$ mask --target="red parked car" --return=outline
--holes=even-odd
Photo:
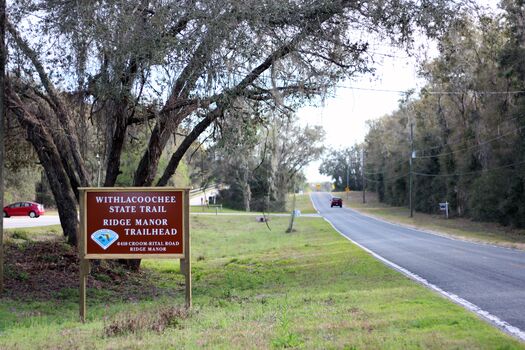
[[[44,206],[41,204],[34,202],[18,202],[5,206],[3,209],[3,213],[4,217],[17,216],[28,216],[32,218],[36,218],[45,213]]]

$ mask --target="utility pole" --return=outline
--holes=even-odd
[[[410,141],[411,151],[409,157],[409,197],[410,215],[411,219],[413,216],[413,156],[414,152],[413,137],[413,125],[411,121],[410,126]]]
[[[361,149],[361,166],[362,184],[362,194],[363,196],[362,201],[364,205],[366,202],[366,190],[365,177],[365,173],[364,168],[365,170],[364,155],[364,149]]]
[[[346,177],[346,186],[345,191],[347,195],[347,200],[349,197],[349,190],[348,192],[349,184],[349,172],[350,162],[350,158],[347,158],[347,165],[346,170],[347,168]]]
[[[0,208],[4,208],[4,173],[5,153],[4,146],[5,134],[4,130],[5,110],[5,65],[6,57],[5,34],[6,0],[0,0]],[[0,294],[3,294],[4,288],[4,250],[3,233],[4,235],[3,214],[0,220]]]

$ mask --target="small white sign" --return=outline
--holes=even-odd
[[[445,203],[439,203],[439,208],[441,211],[445,211],[446,217],[448,220],[449,214],[448,205],[450,204],[447,202],[443,202]]]

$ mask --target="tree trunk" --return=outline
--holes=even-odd
[[[131,91],[139,69],[139,64],[136,59],[131,59],[125,71],[122,76],[120,81],[122,88],[120,100],[113,100],[110,104],[113,108],[109,109],[110,117],[107,127],[111,129],[112,137],[109,143],[109,148],[107,154],[106,176],[104,182],[104,187],[112,187],[115,185],[117,178],[120,173],[120,164],[121,156],[126,134],[129,119],[130,101],[128,96],[131,96]],[[139,21],[140,26],[143,22]]]
[[[250,186],[248,182],[245,182],[243,185],[243,193],[244,207],[246,212],[250,212],[251,210],[250,206],[251,200],[251,190]]]
[[[117,178],[120,173],[120,164],[121,156],[126,134],[127,126],[127,117],[126,110],[127,106],[123,101],[117,108],[117,112],[112,116],[115,121],[110,145],[107,156],[107,161],[106,174],[104,183],[104,187],[111,187],[115,185]]]
[[[138,187],[151,186],[157,173],[159,161],[163,151],[169,139],[173,134],[182,120],[193,112],[196,108],[196,106],[192,106],[178,111],[174,116],[161,115],[160,121],[156,123],[149,140],[148,145],[140,161],[134,176],[133,184]]]
[[[9,103],[9,109],[16,115],[19,122],[26,130],[28,139],[32,144],[44,169],[55,199],[59,213],[62,229],[70,244],[75,245],[77,244],[78,231],[77,202],[67,173],[63,166],[59,150],[56,146],[50,133],[46,127],[33,115],[24,109],[21,100],[10,90],[8,95]]]

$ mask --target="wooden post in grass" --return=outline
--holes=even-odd
[[[90,267],[89,260],[85,259],[81,259],[79,268],[80,270],[80,299],[79,304],[80,308],[79,309],[80,319],[83,324],[86,318],[86,312],[87,308],[86,303],[86,299],[87,281]]]
[[[86,296],[87,280],[89,272],[89,261],[84,258],[85,246],[85,242],[84,238],[86,234],[85,231],[86,224],[85,221],[85,207],[86,195],[84,191],[80,191],[79,194],[79,204],[80,202],[79,215],[80,220],[79,225],[79,237],[77,237],[79,256],[79,274],[80,278],[79,293],[79,313],[81,322],[84,323],[86,315]]]
[[[293,193],[293,200],[291,216],[289,226],[287,230],[286,229],[286,233],[290,233],[293,232],[293,228],[295,215],[296,203],[295,184],[295,178],[292,183]]]
[[[184,258],[180,260],[180,268],[185,277],[185,303],[187,308],[192,308],[192,287],[191,264],[191,244],[190,237],[189,214],[189,190],[186,190],[185,201],[184,206],[186,209],[184,212],[184,242],[185,246],[184,253]]]

